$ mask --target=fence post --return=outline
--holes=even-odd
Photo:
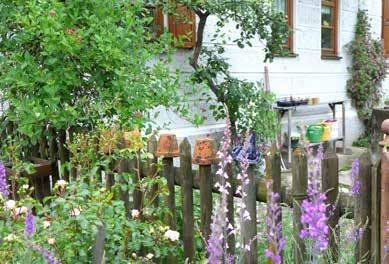
[[[327,212],[330,216],[328,220],[328,224],[330,229],[329,242],[330,254],[334,263],[338,262],[339,249],[338,248],[337,241],[339,237],[339,228],[338,224],[340,216],[340,208],[337,202],[338,197],[339,193],[339,177],[338,173],[339,163],[337,155],[333,149],[328,144],[322,162],[322,169],[321,173],[322,181],[322,191],[327,193],[327,198],[326,203],[332,205],[336,205],[336,208],[329,206]]]
[[[249,184],[242,184],[243,188],[242,193],[246,195],[242,198],[242,202],[249,214],[251,219],[244,221],[241,227],[241,231],[243,252],[243,261],[242,263],[246,264],[257,263],[257,254],[258,256],[257,247],[257,222],[256,199],[256,183],[255,185],[256,165],[249,165],[248,172],[248,176]],[[248,244],[251,250],[245,249]]]
[[[105,236],[105,228],[103,224],[101,224],[97,226],[97,232],[94,246],[93,251],[93,259],[92,263],[95,264],[102,264],[105,262],[104,260],[104,256]]]
[[[279,194],[280,200],[279,200],[281,203],[281,158],[280,153],[279,153],[275,144],[272,144],[272,146],[270,150],[270,154],[266,158],[266,178],[272,180],[272,191]],[[280,210],[280,213],[277,220],[278,222],[282,222],[282,210]],[[283,252],[280,253],[281,259],[281,263],[283,259]]]
[[[157,169],[156,164],[157,166],[157,159],[155,155],[155,154],[157,147],[157,141],[155,136],[154,135],[150,137],[147,147],[148,151],[148,152],[152,154],[152,158],[151,156],[147,161],[147,176],[150,177],[156,177]],[[154,207],[158,207],[159,205],[159,200],[157,196],[158,190],[158,184],[154,184],[150,193],[149,200],[150,198]]]
[[[300,238],[300,233],[302,229],[302,225],[300,220],[301,216],[301,205],[303,200],[307,198],[307,192],[306,194],[308,180],[307,179],[307,156],[304,150],[299,146],[294,152],[292,158],[292,185],[293,207],[293,238],[295,242],[294,245],[294,263],[304,263],[305,257],[305,245],[303,239]]]
[[[124,179],[122,176],[120,179],[120,183],[121,185],[125,185],[127,187],[123,190],[124,189],[120,188],[120,199],[124,202],[125,214],[127,218],[130,218],[130,211],[129,192],[128,187],[129,185],[128,180],[124,180]],[[129,167],[129,160],[127,159],[122,159],[119,161],[119,165],[118,172],[120,173],[124,173],[129,172],[130,168]]]
[[[176,136],[174,134],[170,134],[166,133],[167,134],[161,134],[159,140],[156,152],[156,157],[163,157],[163,174],[167,181],[167,185],[169,192],[168,197],[167,195],[166,202],[167,206],[170,210],[170,214],[166,218],[166,223],[172,228],[170,229],[176,230],[176,219],[175,196],[175,178],[174,173],[173,158],[179,156],[179,153]]]
[[[386,119],[382,124],[381,129],[384,134],[384,140],[380,142],[382,148],[381,159],[381,181],[380,185],[381,195],[380,225],[380,251],[381,263],[389,264],[389,258],[385,252],[385,245],[388,239],[387,230],[388,223],[389,219],[389,207],[388,203],[389,197],[389,154],[388,150],[389,144],[389,119]]]
[[[370,261],[371,251],[370,253],[371,243],[371,232],[370,228],[371,220],[371,212],[370,208],[372,195],[371,194],[371,184],[372,180],[371,174],[372,170],[371,153],[367,150],[359,159],[359,172],[358,179],[361,185],[360,194],[356,198],[357,200],[355,204],[355,225],[363,227],[366,223],[366,227],[360,240],[358,240],[356,248],[356,260],[358,263],[362,263],[362,261]]]
[[[200,197],[201,219],[201,231],[204,241],[208,241],[211,232],[212,212],[213,205],[212,202],[212,182],[211,165],[215,159],[215,154],[214,143],[213,139],[208,138],[196,139],[193,157],[193,163],[199,165],[199,177]]]
[[[192,166],[191,151],[191,147],[187,138],[180,144],[180,162],[181,178],[182,182],[181,187],[183,215],[183,230],[184,252],[184,256],[189,262],[193,262],[195,252],[194,231],[193,201],[193,183]]]
[[[133,192],[133,208],[139,210],[141,209],[143,200],[143,196],[144,194],[139,186],[139,182],[141,181],[142,175],[142,168],[141,164],[140,151],[137,151],[134,158],[130,160],[130,171],[131,169],[134,174],[133,179],[133,181],[135,188]]]

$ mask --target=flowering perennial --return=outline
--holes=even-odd
[[[351,184],[351,193],[354,197],[360,194],[361,184],[359,180],[358,181],[359,169],[359,161],[358,159],[354,159],[352,163],[351,174],[350,172]]]
[[[6,175],[6,170],[4,164],[0,162],[0,192],[3,196],[3,197],[7,198],[9,194]]]
[[[35,219],[34,215],[30,212],[29,212],[26,217],[25,222],[25,234],[26,234],[28,238],[31,238],[35,231]]]
[[[34,243],[30,242],[29,243],[30,247],[41,254],[43,258],[47,261],[48,264],[61,264],[61,263],[53,254],[53,253],[46,249]]]
[[[217,172],[218,180],[215,186],[219,191],[220,195],[215,207],[212,220],[210,236],[208,240],[208,263],[213,264],[221,264],[224,259],[224,263],[232,263],[233,258],[228,254],[226,250],[228,246],[227,243],[227,238],[230,233],[234,232],[232,225],[228,222],[227,214],[228,210],[227,205],[227,198],[231,188],[231,185],[228,181],[227,166],[232,162],[232,158],[229,154],[229,150],[231,142],[231,122],[227,113],[227,123],[221,143],[221,148],[217,154],[220,159]]]
[[[328,217],[326,211],[327,207],[325,201],[326,201],[326,197],[325,193],[321,192],[320,187],[321,165],[323,158],[323,148],[320,144],[316,158],[310,158],[308,172],[309,175],[308,180],[308,187],[307,189],[308,199],[303,200],[301,207],[302,211],[301,222],[304,226],[300,233],[300,238],[307,238],[312,240],[314,244],[313,247],[313,253],[318,254],[328,248],[328,234],[329,236]]]
[[[281,213],[280,198],[279,194],[271,191],[272,180],[267,181],[267,218],[266,222],[267,226],[267,233],[268,231],[267,237],[269,244],[269,248],[265,250],[265,256],[269,258],[273,263],[280,264],[283,262],[281,256],[283,248],[284,249],[286,241],[282,233],[282,220]]]

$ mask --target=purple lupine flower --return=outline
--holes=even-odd
[[[314,253],[318,254],[328,248],[328,236],[329,234],[328,219],[326,215],[326,203],[325,205],[326,196],[323,192],[315,196],[317,197],[312,197],[303,201],[301,207],[302,209],[301,222],[304,226],[303,230],[301,230],[300,235],[301,238],[307,238],[311,239],[314,243]]]
[[[33,249],[41,254],[44,259],[49,263],[47,264],[61,264],[61,262],[55,257],[53,253],[46,249],[34,243],[30,242],[29,241],[29,246]]]
[[[308,149],[309,162],[308,167],[308,185],[307,194],[310,196],[314,196],[321,192],[320,182],[321,168],[321,163],[324,157],[322,144],[320,144],[315,158],[313,155],[313,150],[312,148]]]
[[[25,222],[25,234],[26,234],[28,238],[31,238],[35,231],[35,219],[34,215],[30,212],[29,212],[26,217]]]
[[[6,173],[6,169],[3,163],[0,163],[0,193],[6,198],[8,197],[9,193],[7,182]]]
[[[219,198],[215,207],[215,210],[213,214],[211,228],[211,233],[208,242],[208,247],[207,249],[209,254],[208,259],[208,263],[213,264],[221,264],[224,259],[224,263],[233,263],[233,257],[227,253],[227,241],[228,235],[234,232],[232,225],[228,221],[227,214],[228,210],[227,205],[227,198],[230,192],[231,186],[227,172],[227,166],[232,162],[232,158],[229,154],[229,150],[231,142],[231,124],[227,110],[227,122],[223,137],[221,141],[221,147],[217,154],[220,160],[216,174],[218,178],[218,180],[215,186],[220,192]]]
[[[350,174],[351,186],[351,193],[354,197],[360,194],[361,184],[359,180],[358,181],[359,172],[359,168],[360,162],[359,164],[359,159],[354,159],[352,163],[352,166]]]
[[[311,239],[314,243],[313,250],[315,254],[319,254],[328,247],[328,237],[329,233],[328,220],[328,216],[326,215],[327,207],[325,203],[326,199],[326,195],[321,190],[320,182],[321,176],[321,163],[324,157],[322,144],[320,145],[316,157],[311,157],[309,161],[308,172],[308,186],[307,190],[308,198],[304,200],[301,205],[302,213],[300,221],[303,225],[303,228],[300,233],[300,237],[304,239],[305,238]],[[312,150],[309,150],[309,154],[312,154]]]
[[[286,241],[282,233],[281,209],[280,202],[280,198],[279,194],[271,191],[272,182],[270,179],[267,183],[267,222],[266,220],[267,226],[269,248],[265,250],[265,256],[269,258],[272,262],[277,264],[281,264],[282,258],[281,259],[282,250],[284,249]]]

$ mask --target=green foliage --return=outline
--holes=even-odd
[[[179,86],[178,78],[175,74],[171,74],[166,65],[170,60],[170,34],[164,34],[156,41],[151,41],[152,35],[149,25],[152,18],[145,8],[142,0],[128,1],[115,0],[111,1],[92,0],[80,1],[15,1],[7,0],[0,3],[0,88],[5,100],[11,105],[6,113],[8,121],[17,122],[18,132],[36,142],[40,136],[44,127],[50,126],[58,130],[70,127],[88,129],[103,121],[112,120],[120,126],[127,127],[142,125],[153,118],[149,116],[149,111],[156,106],[161,106],[179,108],[179,97],[176,92]],[[137,116],[138,112],[143,112],[143,119]]]
[[[19,196],[16,207],[34,211],[36,227],[36,232],[33,236],[31,241],[49,250],[64,263],[90,263],[92,258],[93,250],[98,226],[105,225],[105,255],[106,263],[151,263],[163,260],[172,255],[182,261],[183,255],[181,242],[171,240],[165,236],[165,232],[170,228],[163,223],[163,216],[170,213],[163,203],[157,208],[151,206],[156,196],[163,199],[167,192],[165,179],[156,175],[142,179],[137,183],[133,182],[134,177],[139,177],[131,172],[113,172],[117,183],[110,190],[106,189],[97,172],[98,168],[106,166],[105,172],[112,172],[108,166],[114,159],[146,159],[149,155],[142,150],[131,148],[114,150],[112,155],[100,155],[95,151],[96,147],[93,142],[94,134],[75,135],[74,142],[68,142],[69,149],[79,152],[79,157],[75,156],[71,161],[73,167],[80,166],[78,179],[69,183],[63,182],[54,183],[53,195],[44,199],[43,204],[31,197],[34,187],[28,186],[27,178],[16,172],[15,178],[20,188],[11,191],[13,197]],[[19,213],[18,209],[7,209],[4,205],[6,201],[0,194],[0,237],[4,240],[0,244],[0,257],[4,263],[19,263],[23,260],[30,260],[25,263],[44,263],[42,257],[29,246],[30,241],[24,233],[25,212]],[[124,192],[133,193],[135,189],[142,189],[146,198],[143,202],[138,215],[131,212],[127,214],[127,209],[124,203],[119,197]],[[18,148],[14,148],[7,153],[11,156],[15,156],[12,151]],[[157,191],[153,193],[155,186]],[[18,164],[17,160],[13,161]]]
[[[353,41],[348,46],[349,51],[352,56],[352,64],[349,70],[351,77],[347,83],[347,93],[351,98],[353,106],[357,109],[359,118],[362,120],[367,129],[370,125],[370,119],[373,107],[377,106],[382,95],[382,83],[386,74],[386,65],[382,46],[379,40],[372,39],[370,31],[371,29],[367,12],[363,10],[359,10],[357,16],[357,22],[355,36]]]
[[[352,145],[356,147],[363,147],[367,148],[371,146],[371,137],[368,135],[363,135],[358,138],[358,139],[354,141]]]

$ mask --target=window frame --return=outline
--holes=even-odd
[[[292,56],[294,55],[293,50],[294,52],[294,38],[293,34],[294,24],[293,26],[294,20],[294,0],[283,0],[285,1],[286,9],[286,13],[285,15],[287,19],[287,23],[289,32],[288,33],[288,37],[286,42],[283,46],[284,51],[289,52]],[[275,55],[278,56],[285,57],[282,55]],[[287,56],[289,55],[285,55],[286,56]]]
[[[330,49],[328,48],[323,48],[321,45],[321,54],[322,58],[334,58],[338,56],[338,0],[334,0],[330,1],[326,0],[322,0],[321,3],[321,8],[323,8],[323,6],[328,6],[332,8],[333,10],[333,17],[332,26],[323,26],[322,19],[321,20],[321,39],[322,41],[322,36],[323,28],[332,29],[332,47],[334,47]],[[320,15],[322,16],[322,12]]]

